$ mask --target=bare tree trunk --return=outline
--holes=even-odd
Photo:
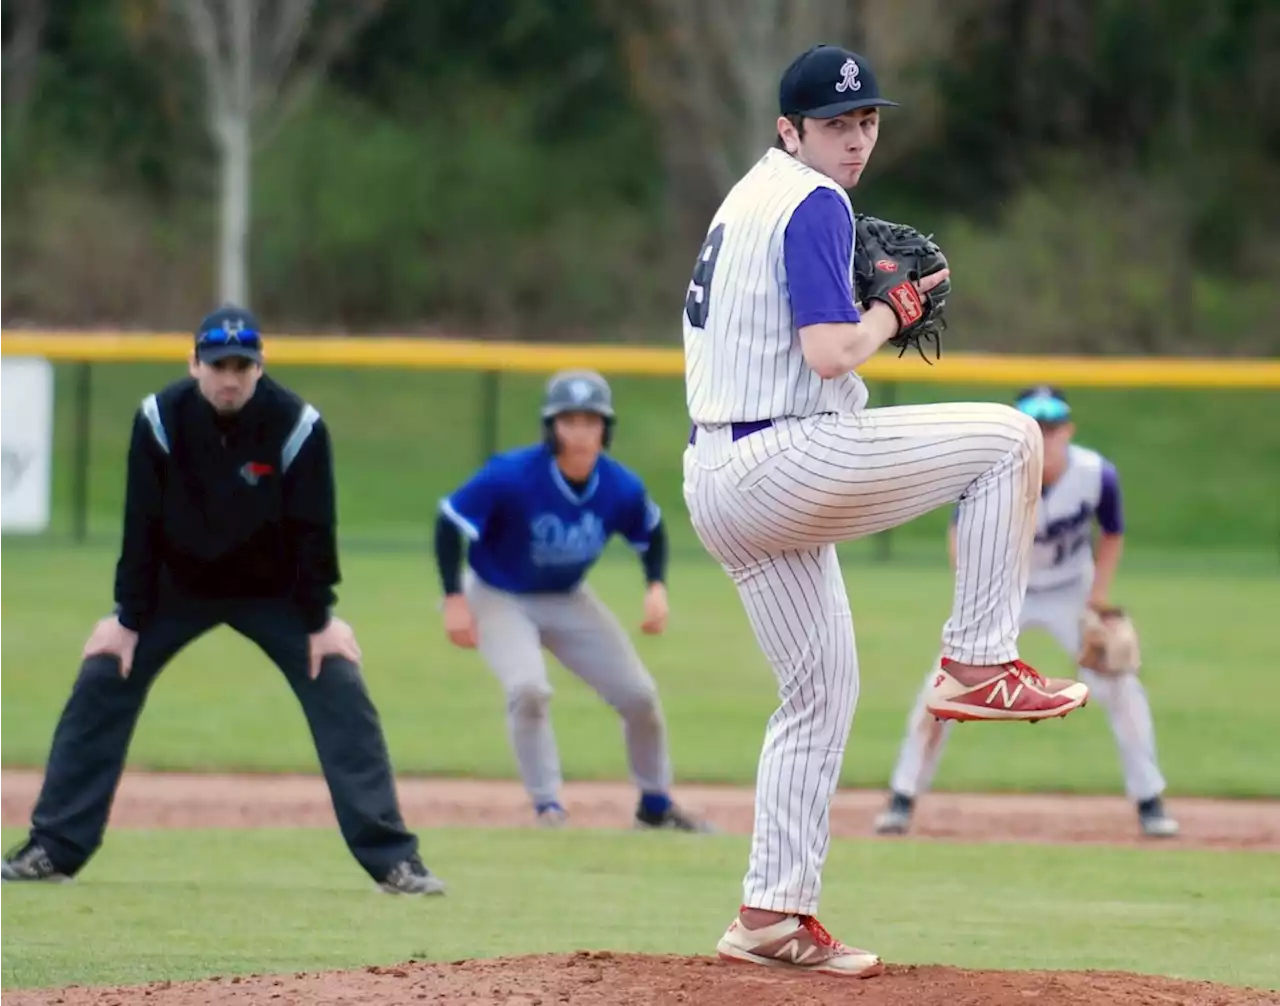
[[[230,26],[228,98],[216,125],[221,156],[220,218],[221,222],[219,287],[219,297],[222,302],[244,305],[248,300],[248,250],[252,145],[251,124],[251,105],[253,90],[253,21],[252,0],[229,0]]]
[[[1173,124],[1175,157],[1173,166],[1172,211],[1176,222],[1172,269],[1169,275],[1171,315],[1168,320],[1174,339],[1179,345],[1175,352],[1192,343],[1195,332],[1195,291],[1194,232],[1196,158],[1194,128],[1195,101],[1190,62],[1188,57],[1178,66],[1174,97]],[[1212,26],[1212,13],[1209,20],[1202,18],[1196,28],[1201,31]]]
[[[254,149],[274,132],[288,114],[310,95],[333,59],[360,26],[379,12],[386,0],[351,0],[345,5],[325,5],[332,16],[316,34],[314,50],[305,62],[296,59],[301,40],[310,26],[313,0],[173,0],[185,17],[191,44],[201,57],[205,75],[210,129],[220,156],[220,242],[218,288],[221,301],[246,305],[249,297],[249,241],[251,225],[251,169]],[[345,8],[332,15],[337,6]]]
[[[252,155],[248,121],[244,117],[232,116],[220,126],[221,181],[220,198],[220,245],[219,296],[222,301],[244,305],[248,300],[248,244],[250,213],[250,164]]]

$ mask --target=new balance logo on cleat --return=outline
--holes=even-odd
[[[785,954],[793,964],[801,965],[808,961],[816,952],[816,947],[812,944],[802,949],[799,941],[794,939],[783,945],[776,956],[781,957]]]
[[[727,962],[796,969],[800,971],[852,978],[869,978],[883,973],[884,965],[880,958],[872,952],[847,946],[836,939],[812,916],[788,916],[773,924],[755,929],[746,928],[739,917],[734,920],[717,945],[718,957]]]
[[[1001,678],[992,689],[986,700],[988,705],[994,705],[997,695],[1001,695],[1004,708],[1011,709],[1024,688],[1021,683],[1017,684],[1011,693],[1009,689],[1009,683],[1007,679]]]
[[[959,671],[954,661],[944,659],[939,673],[934,677],[926,703],[927,712],[941,720],[972,721],[1013,721],[1032,722],[1064,716],[1087,703],[1089,691],[1085,684],[1071,679],[1047,679],[1019,659],[995,668]],[[973,680],[976,675],[986,675],[982,680]]]

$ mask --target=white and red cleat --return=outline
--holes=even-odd
[[[1089,690],[1085,684],[1071,679],[1045,678],[1028,665],[1019,660],[988,669],[991,673],[978,683],[966,684],[950,672],[956,662],[944,657],[933,679],[926,702],[926,710],[939,719],[965,721],[1017,721],[1032,722],[1064,716],[1088,703]]]
[[[717,945],[720,959],[736,963],[747,963],[850,978],[870,978],[884,973],[884,966],[880,958],[871,952],[845,946],[829,934],[814,916],[789,916],[773,924],[755,929],[744,926],[740,917],[735,919]]]

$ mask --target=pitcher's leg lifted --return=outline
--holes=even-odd
[[[850,482],[856,487],[855,498],[866,496],[868,483],[876,492],[874,514],[884,514],[875,531],[901,524],[943,503],[958,501],[956,534],[957,556],[953,610],[943,629],[941,658],[930,683],[925,709],[938,719],[1036,721],[1065,715],[1087,702],[1088,687],[1071,679],[1046,679],[1018,659],[1017,638],[1027,581],[1043,464],[1043,440],[1036,422],[1006,405],[955,403],[868,411],[832,425],[834,437],[847,433],[844,449],[859,461]],[[815,437],[828,456],[838,448]]]
[[[929,713],[943,719],[1032,721],[1064,715],[1085,703],[1088,687],[1068,679],[1047,680],[1018,659],[1017,630],[1027,581],[1043,464],[1043,438],[1036,421],[1010,407],[993,403],[939,403],[781,421],[779,428],[743,438],[732,485],[718,472],[694,473],[731,519],[738,534],[764,535],[753,544],[772,551],[860,538],[903,524],[930,511],[957,503],[957,569],[952,613],[942,631],[941,654],[926,705]]]

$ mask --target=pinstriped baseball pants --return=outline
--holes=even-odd
[[[858,695],[859,679],[852,615],[834,545],[897,526],[958,500],[958,560],[953,609],[942,630],[942,654],[966,663],[995,664],[1015,658],[1042,472],[1043,440],[1035,422],[1006,405],[976,403],[897,407],[785,420],[734,442],[730,427],[700,428],[684,456],[684,494],[693,526],[707,551],[723,565],[735,584],[759,644],[777,677],[780,703],[768,723],[758,767],[754,835],[742,903],[757,908],[802,914],[816,912],[829,840],[829,802],[837,784]]]

